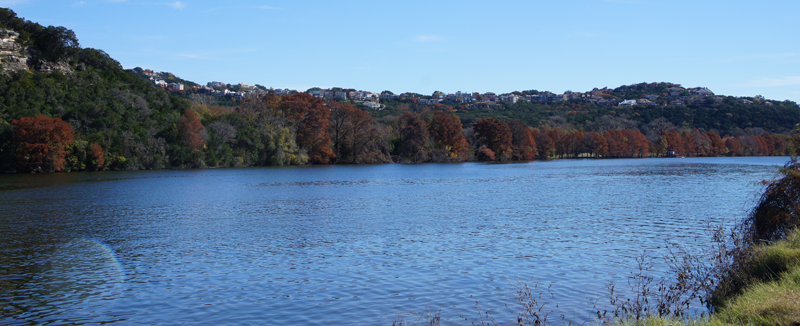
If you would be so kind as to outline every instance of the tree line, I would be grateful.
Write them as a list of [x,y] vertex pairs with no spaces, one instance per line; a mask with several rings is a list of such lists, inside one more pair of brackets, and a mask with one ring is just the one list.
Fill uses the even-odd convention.
[[[160,136],[155,142],[164,144],[162,156],[164,167],[230,167],[317,164],[353,164],[485,161],[505,161],[562,158],[634,158],[676,156],[731,156],[786,155],[788,150],[787,136],[765,133],[755,129],[746,134],[721,136],[713,131],[663,129],[652,142],[638,129],[611,129],[600,132],[531,127],[518,120],[481,119],[465,127],[457,115],[441,111],[405,112],[401,115],[384,117],[378,122],[365,111],[347,103],[328,101],[303,93],[293,95],[277,96],[273,94],[244,98],[236,108],[210,107],[196,103],[187,108],[161,131],[152,131]],[[92,135],[74,131],[72,125],[59,118],[41,116],[12,119],[12,145],[14,168],[20,172],[46,172],[72,170],[131,169],[147,168],[125,158],[135,148],[113,143],[92,141]]]

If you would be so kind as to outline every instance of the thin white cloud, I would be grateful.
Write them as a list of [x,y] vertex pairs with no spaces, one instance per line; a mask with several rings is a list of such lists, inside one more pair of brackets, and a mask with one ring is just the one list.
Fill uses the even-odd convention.
[[784,76],[786,77],[770,78],[761,78],[749,81],[738,86],[745,87],[772,87],[793,86],[800,85],[800,76]]
[[442,41],[444,39],[440,36],[434,35],[418,35],[413,39],[417,42],[425,43],[438,42]]
[[177,2],[168,3],[168,5],[176,9],[181,10],[185,8],[186,8],[187,4],[180,1],[175,1]]
[[276,8],[269,6],[268,6],[258,6],[255,8],[266,10],[271,10]]
[[75,7],[85,6],[87,4],[86,1],[78,1],[80,2],[76,2],[71,5]]
[[128,1],[129,0],[106,0],[109,2],[116,3],[120,3]]

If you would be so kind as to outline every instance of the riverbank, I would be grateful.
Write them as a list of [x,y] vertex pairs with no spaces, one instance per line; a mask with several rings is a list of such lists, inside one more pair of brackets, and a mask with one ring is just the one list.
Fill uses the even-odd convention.
[[741,294],[736,295],[722,299],[718,309],[710,318],[698,320],[684,320],[654,317],[637,322],[633,321],[619,321],[614,325],[623,326],[657,326],[702,325],[712,326],[731,325],[752,325],[756,326],[791,325],[800,325],[800,230],[795,230],[785,239],[770,245],[759,245],[753,249],[753,263],[742,270],[746,273],[745,278],[761,280],[744,288]]

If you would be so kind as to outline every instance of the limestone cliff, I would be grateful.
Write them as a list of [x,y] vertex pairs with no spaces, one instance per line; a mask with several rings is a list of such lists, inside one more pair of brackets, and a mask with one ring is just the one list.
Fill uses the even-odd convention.
[[73,71],[67,62],[49,62],[44,60],[38,59],[34,52],[23,46],[17,40],[20,34],[12,30],[0,29],[0,63],[3,73],[9,73],[24,70],[37,70],[43,72],[51,72],[58,71],[64,74],[69,74]]
[[28,57],[23,48],[17,41],[19,33],[9,30],[0,30],[0,62],[4,71],[16,71],[29,69],[28,64]]

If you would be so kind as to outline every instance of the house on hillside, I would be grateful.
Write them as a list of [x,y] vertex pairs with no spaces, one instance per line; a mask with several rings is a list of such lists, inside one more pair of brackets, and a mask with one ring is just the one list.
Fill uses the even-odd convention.
[[170,83],[168,84],[167,84],[166,88],[172,90],[176,90],[180,91],[184,90],[184,85],[180,83]]
[[320,98],[324,98],[325,92],[324,90],[312,90],[308,91],[308,94],[314,97]]
[[515,95],[511,94],[513,95],[505,95],[500,97],[500,100],[504,102],[515,103],[519,100],[519,96]]
[[372,109],[374,109],[379,110],[384,106],[376,102],[369,101],[362,103],[366,106]]
[[622,107],[623,106],[632,106],[637,105],[637,101],[635,100],[624,100],[624,101],[619,103],[618,106]]
[[690,88],[688,89],[689,93],[693,95],[708,96],[712,96],[715,94],[706,87],[698,87],[696,88]]
[[572,92],[565,92],[563,95],[563,101],[567,101],[580,99],[583,98],[583,94],[582,93]]

